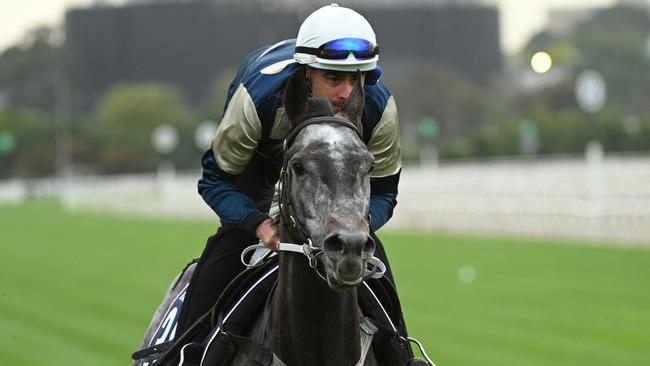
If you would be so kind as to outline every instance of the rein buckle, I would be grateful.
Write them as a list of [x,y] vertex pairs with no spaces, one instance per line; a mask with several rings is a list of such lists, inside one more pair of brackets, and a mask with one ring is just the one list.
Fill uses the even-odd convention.
[[318,250],[318,248],[314,247],[310,239],[309,238],[307,243],[303,244],[303,251],[309,262],[309,264],[312,269],[316,269],[317,265],[317,258],[321,251],[317,251],[315,255],[314,253],[314,249]]

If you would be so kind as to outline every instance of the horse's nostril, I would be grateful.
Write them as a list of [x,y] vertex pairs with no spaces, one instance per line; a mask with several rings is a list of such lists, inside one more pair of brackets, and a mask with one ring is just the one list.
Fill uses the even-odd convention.
[[332,234],[325,239],[324,244],[324,248],[326,252],[335,253],[339,253],[343,251],[343,242],[338,234]]
[[362,255],[371,257],[375,249],[375,243],[373,239],[365,233],[357,232],[340,232],[335,234],[331,234],[324,239],[323,249],[330,257],[345,256],[351,255],[356,256]]

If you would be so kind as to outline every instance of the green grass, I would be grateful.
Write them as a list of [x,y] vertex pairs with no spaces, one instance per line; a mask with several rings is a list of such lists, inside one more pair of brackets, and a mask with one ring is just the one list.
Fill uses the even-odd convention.
[[[547,241],[388,232],[379,234],[387,248],[396,277],[410,333],[425,343],[429,355],[441,366],[609,365],[650,365],[650,249],[613,248]],[[215,230],[215,223],[180,220],[165,220],[66,212],[52,202],[35,202],[22,206],[0,206],[0,365],[125,365],[138,344],[152,313],[173,276],[192,258],[200,254],[206,239]],[[476,271],[475,279],[467,284],[459,280],[459,269],[468,265]]]

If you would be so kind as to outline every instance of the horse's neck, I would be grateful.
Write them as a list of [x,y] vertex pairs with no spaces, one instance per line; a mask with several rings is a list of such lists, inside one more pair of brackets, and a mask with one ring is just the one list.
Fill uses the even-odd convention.
[[273,309],[273,321],[271,342],[274,353],[288,366],[301,365],[355,365],[360,356],[359,316],[356,289],[338,293],[329,288],[325,281],[319,278],[309,266],[306,258],[300,254],[283,252],[280,256],[280,264],[278,282]]

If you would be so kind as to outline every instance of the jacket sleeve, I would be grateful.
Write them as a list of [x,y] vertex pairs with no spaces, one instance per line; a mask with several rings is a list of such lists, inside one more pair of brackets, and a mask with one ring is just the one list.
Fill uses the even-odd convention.
[[402,165],[399,135],[399,123],[396,104],[392,95],[388,100],[381,118],[374,130],[368,144],[368,148],[375,158],[374,168],[371,174],[370,227],[375,231],[382,227],[392,216],[394,208],[397,204],[398,184]]
[[219,216],[223,225],[235,225],[254,235],[257,225],[269,216],[256,209],[253,200],[248,196],[237,189],[235,183],[236,178],[244,169],[250,160],[258,142],[261,138],[262,128],[254,103],[244,85],[240,84],[233,95],[225,111],[224,115],[213,140],[212,148],[205,153],[202,160],[203,173],[198,183],[198,190],[204,200]]

